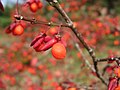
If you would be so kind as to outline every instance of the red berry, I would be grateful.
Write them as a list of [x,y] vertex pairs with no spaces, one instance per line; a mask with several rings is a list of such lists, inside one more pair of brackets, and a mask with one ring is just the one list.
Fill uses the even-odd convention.
[[55,90],[63,90],[62,86],[57,86]]
[[38,9],[38,7],[37,3],[34,2],[30,4],[30,10],[35,13]]
[[114,69],[114,74],[115,72],[116,76],[120,78],[120,67],[118,67]]
[[50,28],[49,32],[50,32],[51,35],[54,35],[58,33],[57,29],[55,28]]
[[73,87],[69,88],[67,89],[69,90],[77,90],[77,88]]
[[44,6],[43,5],[40,1],[38,4],[38,8],[40,9]]
[[63,44],[59,43],[57,43],[53,45],[52,50],[52,55],[57,59],[64,59],[66,55],[66,49]]
[[118,86],[114,89],[116,90],[120,90],[120,86]]
[[22,35],[24,31],[24,27],[20,24],[19,24],[14,27],[16,28],[14,28],[12,33],[14,34],[12,35]]

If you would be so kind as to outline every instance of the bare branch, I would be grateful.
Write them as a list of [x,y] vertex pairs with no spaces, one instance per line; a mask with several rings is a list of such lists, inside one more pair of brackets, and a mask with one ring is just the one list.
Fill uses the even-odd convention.
[[29,19],[19,15],[15,15],[14,17],[18,20],[23,20],[29,22],[33,24],[40,24],[50,26],[55,26],[59,27],[61,24],[61,27],[70,27],[66,24],[62,24],[50,22],[39,21],[35,19]]
[[94,72],[96,72],[96,71],[89,62],[85,57],[85,56],[82,51],[78,43],[75,44],[75,45],[79,52],[81,53],[82,57],[84,60],[87,66]]
[[97,59],[96,62],[100,62],[113,61],[120,61],[120,57],[111,57],[107,58]]

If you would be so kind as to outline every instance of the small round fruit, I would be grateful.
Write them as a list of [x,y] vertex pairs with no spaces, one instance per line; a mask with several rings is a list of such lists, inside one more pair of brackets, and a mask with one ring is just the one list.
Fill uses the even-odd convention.
[[120,67],[118,67],[114,69],[114,74],[115,72],[116,76],[120,78]]
[[66,55],[66,49],[62,43],[57,43],[53,45],[52,50],[52,55],[57,59],[64,59]]
[[69,88],[67,89],[69,90],[77,90],[77,88],[73,87]]
[[38,4],[38,8],[40,9],[44,6],[43,5],[40,1]]
[[50,32],[51,35],[54,35],[58,33],[57,29],[55,28],[50,28],[49,32]]
[[37,3],[34,2],[30,4],[30,10],[35,13],[38,9],[38,7]]
[[118,86],[114,89],[116,90],[120,90],[120,86]]
[[62,86],[57,86],[55,90],[63,90]]
[[14,28],[12,33],[14,34],[12,35],[18,35],[18,36],[23,34],[24,30],[24,27],[20,24],[19,24],[14,27],[16,28]]

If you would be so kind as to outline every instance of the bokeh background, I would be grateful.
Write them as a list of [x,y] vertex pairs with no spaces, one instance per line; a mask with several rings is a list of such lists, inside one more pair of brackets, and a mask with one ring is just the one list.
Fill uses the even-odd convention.
[[[19,36],[15,36],[11,34],[6,34],[5,31],[10,24],[14,22],[14,16],[16,13],[16,0],[1,0],[5,8],[4,12],[0,11],[0,90],[53,90],[57,90],[56,87],[61,83],[67,81],[73,82],[78,85],[83,89],[81,90],[86,90],[85,87],[92,88],[92,90],[102,90],[100,89],[106,90],[106,88],[86,64],[81,53],[77,50],[75,46],[75,42],[78,42],[83,53],[86,59],[92,64],[92,61],[90,57],[87,52],[71,31],[67,28],[61,28],[61,35],[64,39],[66,44],[67,54],[65,60],[56,60],[51,54],[51,50],[46,51],[41,53],[34,50],[30,45],[31,41],[33,40],[35,36],[44,31],[48,31],[47,33],[52,36],[52,31],[60,29],[57,27],[50,27],[43,25],[33,25],[28,22],[21,21],[25,26],[25,30],[23,35]],[[112,56],[120,56],[120,0],[59,0],[62,6],[74,23],[78,30],[83,36],[86,41],[95,51],[97,57],[102,58]],[[64,21],[57,11],[48,4],[45,0],[41,0],[43,4],[43,8],[34,13],[30,12],[29,6],[22,5],[27,1],[25,0],[19,0],[19,4],[18,8],[19,14],[32,19],[34,16],[37,20],[46,21],[51,21],[59,23],[64,22]],[[105,74],[103,71],[104,67],[108,66],[108,62],[104,63],[99,63],[99,68],[101,73],[103,73],[104,79],[108,80],[110,75],[113,75],[111,70],[107,70]],[[113,67],[114,63],[111,63],[109,65]]]

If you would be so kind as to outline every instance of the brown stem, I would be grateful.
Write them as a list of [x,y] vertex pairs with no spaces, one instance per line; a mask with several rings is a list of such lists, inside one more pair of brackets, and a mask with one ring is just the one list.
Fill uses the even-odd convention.
[[56,23],[50,22],[39,21],[35,19],[29,19],[19,15],[15,15],[14,18],[16,18],[18,20],[23,20],[29,22],[33,24],[40,24],[50,26],[55,26],[59,27],[61,25],[61,27],[68,27],[68,25],[66,24],[60,24]]
[[120,59],[120,57],[112,57],[108,58],[105,58],[99,59],[98,58],[96,62],[100,62],[113,61],[119,61]]

